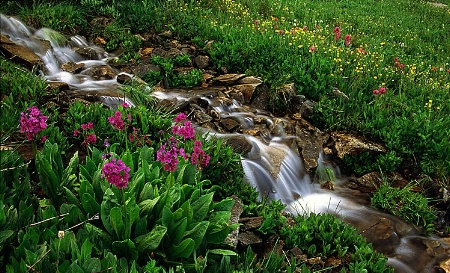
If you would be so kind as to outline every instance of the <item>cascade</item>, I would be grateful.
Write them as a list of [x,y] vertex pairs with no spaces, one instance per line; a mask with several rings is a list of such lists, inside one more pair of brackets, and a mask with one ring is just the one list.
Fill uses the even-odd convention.
[[[389,257],[388,263],[395,268],[397,272],[429,272],[435,261],[426,252],[424,245],[440,244],[444,249],[450,249],[447,244],[435,236],[422,236],[417,229],[394,216],[375,210],[356,197],[351,189],[342,186],[347,179],[340,175],[339,169],[326,163],[322,154],[319,158],[319,167],[332,169],[336,176],[335,191],[321,189],[319,184],[314,182],[306,170],[301,159],[292,148],[292,137],[285,134],[282,128],[277,128],[276,135],[265,135],[260,138],[247,135],[243,135],[251,146],[251,150],[242,160],[246,181],[257,189],[261,198],[265,196],[275,200],[281,199],[287,206],[286,210],[293,214],[328,213],[337,215],[363,232],[367,231],[377,224],[389,222],[393,228],[386,235],[384,239],[374,242],[374,246]],[[124,101],[134,106],[132,101],[120,94],[117,79],[98,80],[91,77],[89,71],[100,66],[108,66],[106,61],[110,56],[97,47],[90,46],[82,36],[71,37],[64,46],[56,41],[50,41],[51,46],[43,48],[41,38],[53,36],[44,34],[49,30],[36,30],[28,27],[15,18],[0,15],[2,35],[8,35],[11,40],[32,49],[44,62],[45,68],[42,72],[47,81],[61,81],[67,83],[72,91],[94,93],[102,98],[103,103],[113,108]],[[234,99],[231,104],[225,104],[216,98],[208,96],[202,96],[212,109],[222,117],[234,117],[239,121],[242,128],[249,129],[253,128],[255,119],[263,119],[269,124],[275,125],[272,114],[259,110],[249,111]],[[157,91],[152,94],[158,99],[167,99],[188,100],[194,95],[175,91],[171,92],[166,90],[165,92]],[[68,62],[83,63],[84,69],[77,73],[71,73],[61,70],[61,65]],[[77,47],[88,48],[96,52],[97,59],[89,59],[73,50]]]

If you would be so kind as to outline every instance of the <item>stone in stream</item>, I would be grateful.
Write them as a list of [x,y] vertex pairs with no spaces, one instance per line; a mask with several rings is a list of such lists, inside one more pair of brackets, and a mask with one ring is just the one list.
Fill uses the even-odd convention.
[[41,70],[43,66],[43,62],[39,56],[30,49],[24,46],[18,44],[10,40],[7,36],[0,34],[0,50],[6,58],[12,61],[23,65],[31,71],[37,65]]

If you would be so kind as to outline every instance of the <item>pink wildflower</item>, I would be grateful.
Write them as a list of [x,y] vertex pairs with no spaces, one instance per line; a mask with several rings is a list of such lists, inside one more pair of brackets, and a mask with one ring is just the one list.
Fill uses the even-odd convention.
[[373,90],[373,92],[374,95],[379,95],[380,93],[381,92],[377,89]]
[[112,127],[118,130],[124,130],[125,128],[125,124],[123,120],[122,119],[122,114],[120,111],[116,111],[114,115],[108,118],[108,120]]
[[123,161],[112,158],[110,162],[105,163],[102,169],[102,173],[101,177],[106,179],[109,183],[115,186],[120,189],[126,187],[130,176],[129,174],[130,170],[130,168],[125,165]]
[[351,40],[351,36],[348,34],[346,34],[344,40],[344,45],[346,46],[350,46]]
[[85,137],[85,139],[82,143],[82,145],[86,146],[88,145],[92,145],[96,143],[97,139],[96,135],[93,133],[89,134]]
[[124,108],[128,108],[131,106],[126,102],[125,102],[120,105]]
[[180,122],[186,120],[187,117],[186,116],[184,113],[179,113],[175,119],[173,120],[176,122]]
[[80,125],[82,126],[80,127],[84,130],[93,129],[94,127],[93,128],[93,123],[91,122],[89,122],[85,124]]
[[307,30],[307,26],[305,24],[303,27],[303,31],[306,31]]
[[28,140],[33,140],[36,134],[47,128],[47,124],[46,123],[48,119],[48,116],[44,116],[36,106],[31,106],[33,107],[26,109],[30,112],[28,113],[21,113],[20,124],[20,132],[25,134]]
[[385,87],[381,87],[380,89],[379,87],[379,91],[381,94],[385,94],[386,92],[386,88]]
[[205,152],[202,148],[201,150],[202,145],[201,141],[197,140],[195,140],[194,143],[194,149],[192,153],[191,159],[191,163],[195,165],[199,165],[199,168],[204,167],[205,167],[209,164],[210,156],[207,154]]
[[334,30],[335,37],[334,39],[335,41],[339,40],[341,33],[340,34],[340,29],[339,27],[335,27]]
[[75,129],[73,132],[73,136],[77,137],[79,134],[80,133],[78,129]]
[[181,136],[185,139],[193,139],[195,136],[195,131],[193,127],[192,126],[190,121],[185,121],[182,126],[174,125],[172,128],[172,133],[176,135]]
[[177,169],[179,149],[177,147],[178,142],[175,138],[171,137],[167,142],[167,143],[162,144],[157,152],[157,160],[161,162],[163,165],[164,170],[171,171],[169,172],[173,172]]
[[316,48],[313,46],[312,45],[309,49],[309,52],[315,52]]

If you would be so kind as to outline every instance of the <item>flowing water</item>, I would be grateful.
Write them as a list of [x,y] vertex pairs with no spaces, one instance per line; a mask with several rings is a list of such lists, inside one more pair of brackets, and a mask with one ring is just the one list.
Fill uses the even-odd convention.
[[[369,208],[367,197],[357,191],[344,187],[347,179],[341,176],[337,167],[326,166],[333,169],[337,177],[334,191],[321,189],[317,183],[312,183],[312,179],[306,171],[300,158],[291,148],[292,137],[285,134],[282,128],[277,128],[276,135],[265,135],[261,138],[243,135],[252,146],[251,150],[242,160],[247,182],[256,188],[261,196],[266,195],[272,199],[281,199],[287,206],[287,210],[294,214],[323,213],[335,214],[358,229],[372,243],[376,249],[389,257],[388,263],[399,273],[422,272],[433,272],[432,267],[440,260],[447,260],[449,247],[443,240],[434,236],[424,236],[413,226],[391,215]],[[51,47],[42,47],[42,38],[52,39],[48,29],[35,30],[26,26],[19,20],[1,15],[1,33],[8,36],[12,41],[30,48],[43,60],[45,67],[42,72],[47,81],[64,82],[70,86],[70,92],[93,93],[101,98],[104,103],[112,108],[125,101],[133,106],[133,102],[123,96],[118,89],[120,85],[115,78],[108,80],[95,80],[88,71],[107,64],[106,59],[110,57],[99,48],[89,45],[83,37],[77,36],[71,37],[64,47],[56,40],[51,40]],[[239,121],[243,129],[252,129],[256,119],[263,119],[269,124],[275,124],[271,114],[257,109],[250,111],[235,101],[231,103],[223,103],[220,99],[198,93],[220,117],[233,117]],[[154,96],[160,99],[170,98],[180,100],[187,100],[196,94],[184,92],[173,92],[166,90],[154,92]],[[66,62],[83,63],[84,67],[81,72],[74,74],[63,71],[60,67]],[[88,59],[74,51],[74,47],[87,48],[98,53],[96,59]],[[322,154],[319,159],[319,167],[327,164]]]

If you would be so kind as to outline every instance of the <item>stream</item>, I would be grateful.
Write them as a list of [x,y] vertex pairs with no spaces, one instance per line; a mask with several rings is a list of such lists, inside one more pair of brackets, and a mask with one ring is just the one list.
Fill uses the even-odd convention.
[[[277,128],[276,135],[268,134],[258,138],[254,136],[239,134],[251,145],[251,149],[242,160],[246,181],[256,188],[260,195],[267,195],[271,199],[281,199],[287,206],[286,210],[294,214],[323,213],[335,214],[359,230],[376,249],[388,257],[388,263],[399,273],[424,272],[438,272],[433,267],[450,258],[450,242],[433,235],[423,236],[417,228],[392,215],[378,211],[370,207],[367,196],[346,186],[349,179],[340,174],[339,167],[329,164],[323,152],[318,159],[319,167],[326,167],[332,169],[336,176],[335,191],[322,189],[318,183],[313,183],[313,179],[305,169],[303,161],[292,148],[292,137],[284,132],[282,128]],[[48,28],[38,30],[28,27],[19,20],[0,14],[1,34],[6,36],[15,43],[27,47],[37,54],[43,62],[42,76],[49,82],[63,82],[69,85],[69,92],[79,94],[92,93],[99,97],[104,104],[112,108],[124,102],[134,106],[133,102],[120,93],[118,79],[95,79],[91,72],[101,66],[107,66],[107,58],[113,58],[97,46],[89,45],[83,37],[75,36],[68,38],[68,46],[58,46],[57,41],[51,41]],[[197,96],[208,103],[221,118],[232,117],[237,120],[242,128],[253,129],[256,119],[263,120],[268,124],[276,124],[271,113],[255,109],[250,109],[233,99],[231,103],[225,103],[219,98],[204,95],[208,92],[183,92],[167,89],[153,92],[153,96],[159,99],[167,99],[185,101]],[[62,70],[60,66],[69,62],[85,65],[78,73],[70,73]],[[96,53],[93,59],[76,52],[73,48],[82,48]],[[50,46],[43,47],[42,39],[46,40],[50,39]],[[112,69],[117,75],[122,72]],[[216,134],[229,137],[229,134]],[[199,127],[198,130],[207,130]]]

